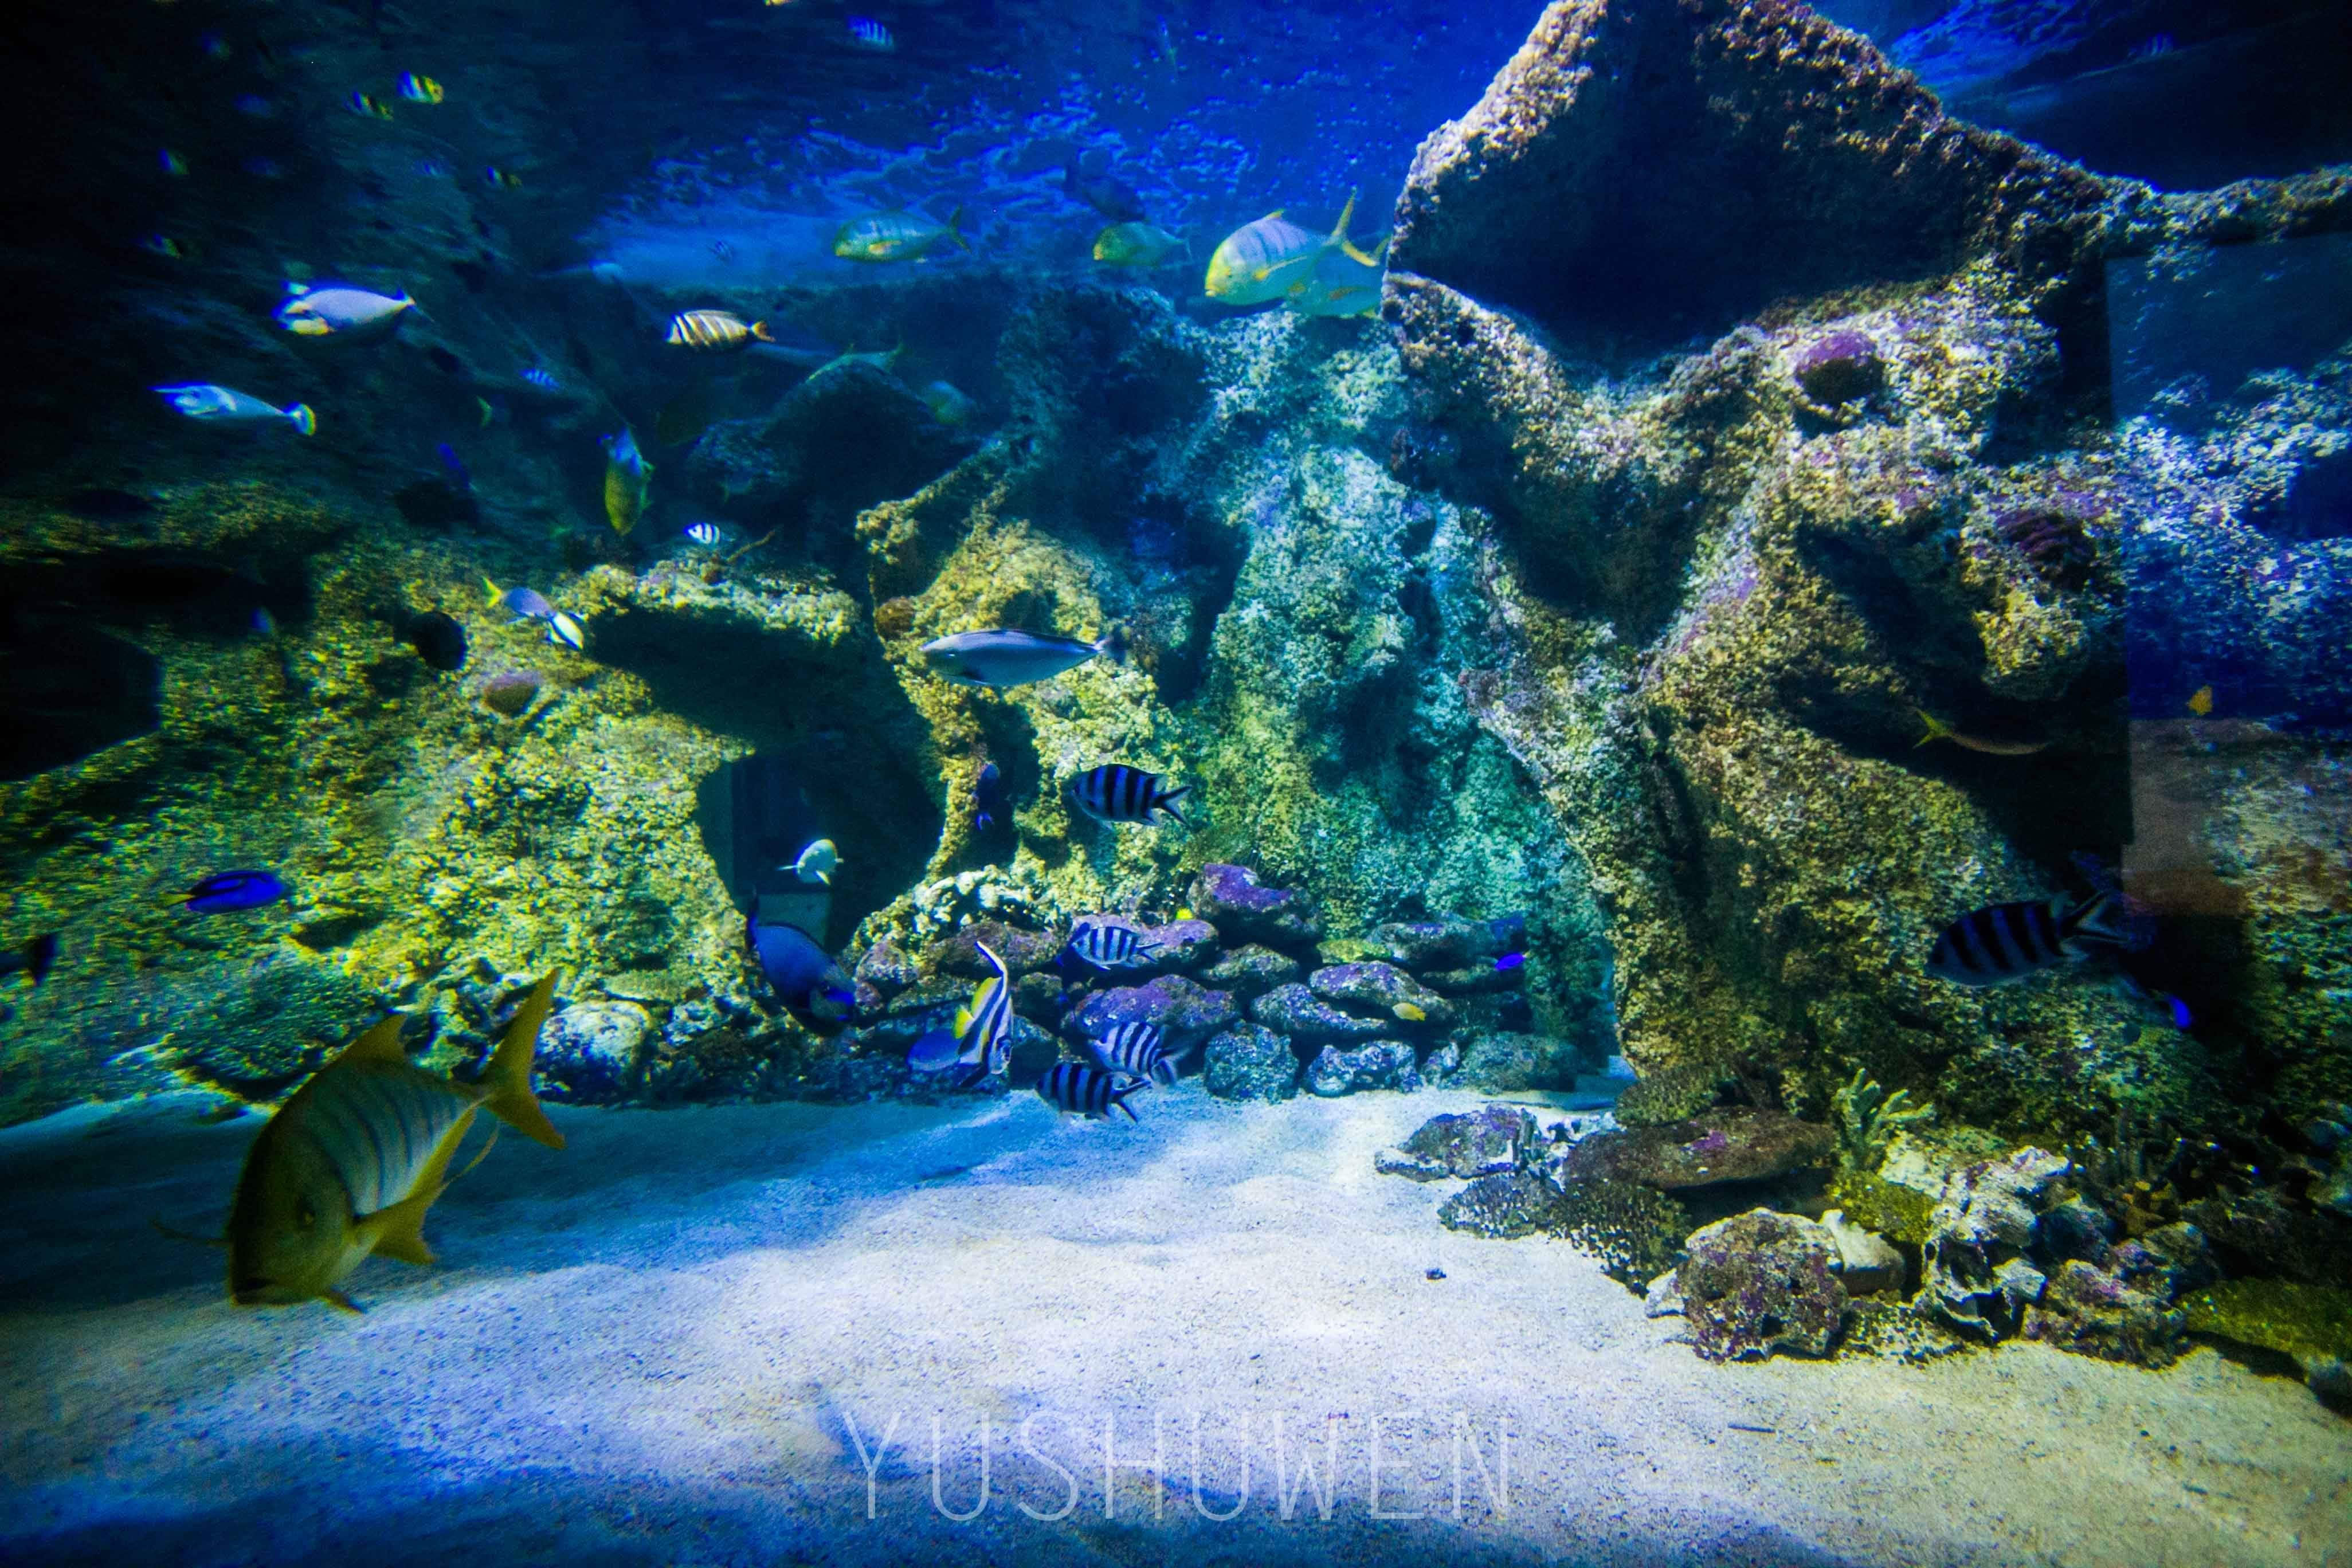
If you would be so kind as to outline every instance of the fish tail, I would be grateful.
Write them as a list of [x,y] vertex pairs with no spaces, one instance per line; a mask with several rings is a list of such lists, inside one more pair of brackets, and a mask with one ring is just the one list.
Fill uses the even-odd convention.
[[1953,738],[1954,732],[1950,727],[1922,708],[1915,707],[1914,710],[1925,728],[1925,733],[1915,742],[1915,746],[1925,746],[1937,740]]
[[1349,245],[1348,233],[1358,195],[1351,191],[1339,219],[1326,243],[1327,247],[1337,246],[1345,247]]
[[769,331],[765,321],[753,322],[749,329],[751,337],[763,342],[773,343],[777,341]]
[[1181,786],[1163,795],[1155,803],[1156,808],[1165,810],[1171,818],[1189,828],[1194,826],[1177,808],[1175,803],[1178,798],[1189,794],[1190,786]]
[[2113,889],[2100,889],[2067,914],[2061,923],[2063,937],[2092,942],[2131,952],[2144,948],[2154,939],[2153,921],[2144,913],[2133,908],[2129,900]]
[[551,1009],[557,973],[550,971],[534,987],[502,1036],[483,1081],[490,1091],[484,1103],[492,1114],[524,1134],[552,1149],[564,1148],[564,1136],[552,1126],[530,1091],[530,1072],[535,1042]]
[[489,602],[493,605],[499,603],[504,593],[492,579],[486,576],[482,579]]
[[1123,1088],[1111,1089],[1108,1096],[1111,1104],[1129,1116],[1130,1121],[1139,1124],[1139,1117],[1126,1102],[1127,1097],[1138,1091],[1149,1084],[1150,1079],[1144,1079]]
[[947,235],[956,245],[969,254],[976,254],[972,246],[961,232],[960,226],[965,216],[963,207],[958,205],[948,216],[945,226]]
[[1115,662],[1125,663],[1128,658],[1129,648],[1123,631],[1115,626],[1099,640],[1095,644],[1096,653]]
[[314,435],[317,426],[314,411],[306,404],[297,404],[282,411],[301,435],[307,437]]

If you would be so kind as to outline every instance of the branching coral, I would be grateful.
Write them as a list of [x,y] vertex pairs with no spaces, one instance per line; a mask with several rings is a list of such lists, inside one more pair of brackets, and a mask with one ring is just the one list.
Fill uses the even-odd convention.
[[1932,1105],[1910,1105],[1907,1089],[1897,1089],[1889,1094],[1862,1068],[1857,1068],[1852,1079],[1832,1096],[1839,1141],[1841,1166],[1846,1171],[1860,1173],[1876,1170],[1895,1133],[1909,1126],[1932,1121],[1935,1112]]

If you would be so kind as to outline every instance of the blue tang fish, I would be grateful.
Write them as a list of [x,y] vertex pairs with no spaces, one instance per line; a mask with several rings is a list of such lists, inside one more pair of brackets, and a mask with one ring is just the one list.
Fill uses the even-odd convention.
[[762,923],[755,911],[746,918],[746,946],[772,989],[793,1012],[830,1023],[846,1019],[855,1008],[856,995],[850,975],[806,932],[787,923]]
[[276,875],[263,868],[236,868],[206,877],[179,899],[189,911],[205,914],[242,911],[264,906],[288,897],[289,889]]

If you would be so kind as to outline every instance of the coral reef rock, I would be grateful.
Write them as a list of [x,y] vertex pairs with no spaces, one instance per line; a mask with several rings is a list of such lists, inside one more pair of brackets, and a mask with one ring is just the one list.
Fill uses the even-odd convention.
[[1574,1085],[1580,1051],[1573,1040],[1502,1030],[1481,1030],[1461,1034],[1449,1048],[1459,1048],[1460,1067],[1452,1076],[1462,1086],[1489,1091],[1559,1089]]
[[1492,1104],[1477,1111],[1437,1116],[1423,1123],[1400,1148],[1379,1151],[1374,1161],[1376,1170],[1418,1181],[1480,1177],[1510,1171],[1525,1161],[1540,1138],[1535,1118],[1525,1110]]
[[1491,1239],[1512,1239],[1559,1228],[1563,1190],[1543,1174],[1522,1168],[1479,1177],[1446,1200],[1439,1208],[1439,1221],[1449,1228]]
[[1200,978],[1207,984],[1232,992],[1242,1003],[1248,1003],[1276,988],[1297,982],[1303,971],[1299,961],[1265,946],[1252,942],[1228,951],[1202,971]]
[[1153,1024],[1163,1031],[1167,1050],[1180,1054],[1235,1023],[1239,1016],[1230,993],[1207,989],[1181,976],[1160,976],[1140,986],[1118,987],[1091,994],[1073,1014],[1067,1032],[1083,1038],[1098,1039],[1120,1025],[1139,1022]]
[[1306,981],[1310,991],[1321,1000],[1373,1015],[1385,1016],[1390,1023],[1446,1027],[1455,1020],[1454,1006],[1397,967],[1377,961],[1326,966],[1311,973]]
[[1848,1220],[1842,1211],[1831,1208],[1822,1215],[1821,1223],[1832,1237],[1837,1254],[1832,1265],[1850,1296],[1859,1297],[1902,1290],[1907,1279],[1907,1268],[1902,1253],[1882,1237]]
[[2064,1157],[2030,1147],[2000,1161],[1979,1162],[1952,1174],[1931,1216],[1931,1231],[1923,1247],[1923,1282],[1917,1303],[1958,1329],[1989,1342],[2015,1331],[2024,1309],[2038,1299],[2047,1279],[2028,1256],[2054,1184],[2073,1168]]
[[1327,1046],[1308,1063],[1305,1076],[1306,1088],[1315,1095],[1330,1098],[1367,1089],[1385,1089],[1411,1091],[1423,1087],[1412,1047],[1397,1040],[1375,1040],[1355,1047]]
[[1298,1094],[1299,1062],[1286,1038],[1255,1024],[1241,1023],[1210,1038],[1204,1047],[1202,1078],[1207,1092],[1221,1099],[1278,1101]]
[[1597,1258],[1606,1275],[1637,1294],[1643,1292],[1648,1281],[1676,1267],[1685,1255],[1684,1239],[1690,1230],[1690,1217],[1680,1203],[1652,1187],[1599,1178],[1568,1182],[1552,1208],[1552,1229],[1556,1235]]
[[1824,1356],[1835,1343],[1847,1306],[1847,1293],[1832,1266],[1837,1246],[1829,1232],[1814,1220],[1758,1208],[1704,1227],[1686,1238],[1688,1256],[1675,1272],[1675,1289],[1681,1297],[1694,1350],[1704,1358],[1716,1361],[1760,1359],[1780,1352]]
[[1260,1024],[1286,1035],[1300,1045],[1363,1042],[1393,1031],[1397,1023],[1395,1019],[1368,1018],[1343,1011],[1320,999],[1304,984],[1295,983],[1278,986],[1255,999],[1250,1005],[1250,1016]]
[[558,1012],[543,1029],[534,1058],[542,1098],[571,1103],[607,1103],[624,1098],[638,1068],[640,1051],[656,1032],[653,1017],[644,1006],[628,1001],[578,1002]]
[[1264,885],[1255,871],[1238,865],[1213,863],[1202,867],[1190,889],[1191,904],[1200,916],[1235,941],[1292,945],[1313,942],[1320,934],[1319,925],[1306,910],[1304,899],[1297,891]]
[[1574,1178],[1601,1178],[1633,1182],[1664,1190],[1706,1186],[1727,1182],[1763,1179],[1828,1163],[1834,1151],[1834,1133],[1827,1127],[1769,1110],[1732,1106],[1682,1122],[1605,1133],[1580,1141],[1567,1156],[1566,1174]]

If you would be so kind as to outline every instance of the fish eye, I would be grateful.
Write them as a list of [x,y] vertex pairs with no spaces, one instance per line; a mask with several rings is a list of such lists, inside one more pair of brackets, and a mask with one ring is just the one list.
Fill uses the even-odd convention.
[[318,1214],[314,1205],[306,1199],[298,1205],[295,1217],[298,1227],[307,1230],[315,1226],[318,1221]]

